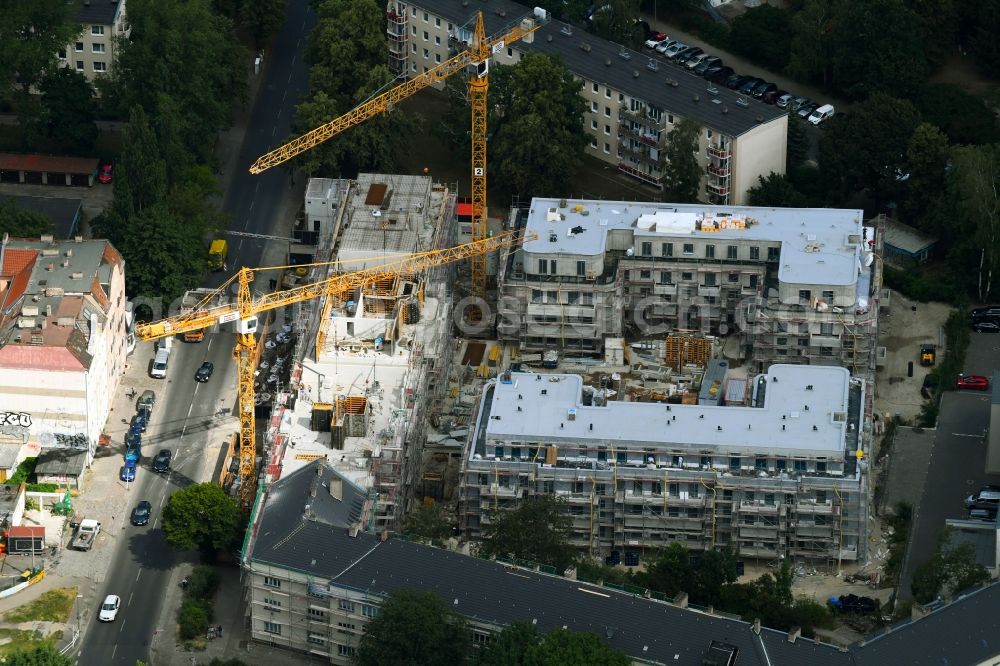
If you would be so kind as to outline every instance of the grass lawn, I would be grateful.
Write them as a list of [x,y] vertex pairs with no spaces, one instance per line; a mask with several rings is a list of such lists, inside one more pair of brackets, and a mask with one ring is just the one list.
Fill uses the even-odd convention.
[[18,623],[32,621],[48,621],[66,623],[76,599],[77,591],[76,587],[52,589],[46,592],[33,601],[18,607],[4,614],[3,621],[9,623]]
[[62,631],[57,631],[46,637],[39,632],[27,630],[6,629],[0,628],[0,640],[8,640],[0,646],[0,658],[5,657],[13,651],[29,651],[46,644],[53,646],[62,638]]

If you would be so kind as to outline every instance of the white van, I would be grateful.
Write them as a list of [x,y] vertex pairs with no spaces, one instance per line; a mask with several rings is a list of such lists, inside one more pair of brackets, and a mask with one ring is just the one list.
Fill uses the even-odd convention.
[[156,353],[150,372],[150,376],[153,378],[159,378],[161,379],[166,377],[169,355],[169,350],[161,348]]
[[833,105],[826,104],[817,108],[809,115],[808,120],[811,124],[816,125],[828,118],[834,115],[835,111]]

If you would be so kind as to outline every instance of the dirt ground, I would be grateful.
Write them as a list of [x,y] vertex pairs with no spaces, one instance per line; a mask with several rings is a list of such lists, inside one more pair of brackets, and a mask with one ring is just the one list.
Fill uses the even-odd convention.
[[[916,303],[895,292],[891,292],[888,309],[884,300],[880,311],[879,334],[879,345],[886,348],[887,354],[884,367],[876,373],[875,411],[884,417],[897,415],[910,424],[919,413],[922,402],[920,390],[923,379],[930,369],[919,365],[920,344],[931,343],[937,346],[938,359],[942,358],[945,350],[943,328],[952,306],[940,303]],[[909,368],[909,363],[913,364],[912,377]]]

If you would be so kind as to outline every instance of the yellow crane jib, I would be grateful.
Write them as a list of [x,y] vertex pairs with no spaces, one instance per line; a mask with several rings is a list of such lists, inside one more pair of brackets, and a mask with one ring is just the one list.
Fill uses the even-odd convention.
[[[397,103],[433,84],[441,81],[471,65],[481,66],[495,47],[512,43],[533,32],[542,25],[536,18],[521,20],[518,25],[497,36],[486,39],[440,64],[376,96],[343,115],[296,138],[258,158],[249,169],[251,174],[259,174],[268,169],[281,164],[307,151],[349,128],[391,108]],[[479,11],[478,24],[482,22],[482,15]]]

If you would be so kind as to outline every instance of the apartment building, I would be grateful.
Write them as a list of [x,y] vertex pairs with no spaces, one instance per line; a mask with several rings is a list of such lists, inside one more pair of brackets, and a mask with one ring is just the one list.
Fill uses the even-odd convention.
[[111,409],[111,401],[123,373],[128,349],[125,316],[124,261],[115,248],[105,240],[56,241],[49,235],[37,240],[12,240],[5,237],[0,249],[0,392],[3,396],[3,423],[0,427],[0,440],[30,447],[36,456],[41,449],[71,449],[86,451],[89,465]]
[[670,404],[605,400],[577,375],[510,373],[484,391],[476,432],[469,445],[462,477],[460,520],[465,534],[476,539],[495,511],[516,507],[521,500],[543,494],[566,498],[573,523],[573,544],[591,555],[605,557],[679,542],[694,550],[730,545],[742,557],[768,559],[788,558],[835,563],[865,559],[868,478],[858,464],[865,386],[842,368],[774,364],[750,383],[749,393],[734,404]]
[[[788,121],[786,112],[711,83],[648,52],[640,53],[553,20],[542,20],[538,31],[495,52],[492,63],[509,66],[530,51],[556,56],[582,84],[581,94],[589,108],[583,121],[592,140],[586,152],[617,167],[619,171],[658,189],[662,184],[670,133],[682,118],[694,119],[702,128],[699,141],[699,162],[704,168],[702,200],[719,205],[744,203],[747,190],[772,172],[784,173]],[[413,77],[447,60],[470,44],[476,11],[483,11],[487,34],[499,34],[526,16],[538,17],[530,7],[507,0],[482,0],[473,4],[465,0],[390,0],[387,5],[387,29],[390,67],[400,77]]]
[[517,343],[522,350],[562,349],[575,354],[600,354],[604,338],[651,338],[686,331],[739,336],[740,357],[751,360],[758,372],[775,362],[842,365],[857,374],[868,367],[875,351],[878,281],[873,281],[872,230],[863,226],[861,210],[759,208],[535,198],[528,208],[513,212],[510,224],[538,234],[538,238],[508,252],[500,262],[497,331],[501,339]]
[[[782,632],[687,606],[685,594],[669,601],[656,594],[637,594],[505,563],[483,560],[365,529],[370,504],[366,493],[346,480],[326,460],[318,460],[274,482],[257,500],[241,558],[248,625],[252,640],[307,655],[324,663],[350,664],[367,624],[388,594],[404,589],[435,592],[470,623],[470,642],[478,646],[515,621],[532,622],[542,633],[564,627],[576,631],[595,633],[637,664],[739,664],[747,666],[788,666],[807,663],[813,666],[874,666],[889,663],[916,663],[928,654],[946,655],[953,663],[987,663],[996,656],[994,609],[1000,598],[1000,584],[967,593],[952,603],[845,648],[800,638],[800,631]],[[942,641],[941,636],[961,636],[961,640]]]
[[76,20],[81,24],[81,31],[74,41],[59,51],[58,56],[61,65],[83,73],[92,83],[98,76],[108,74],[112,70],[115,54],[115,37],[129,37],[130,31],[125,10],[126,0],[73,0],[72,4],[76,5]]

